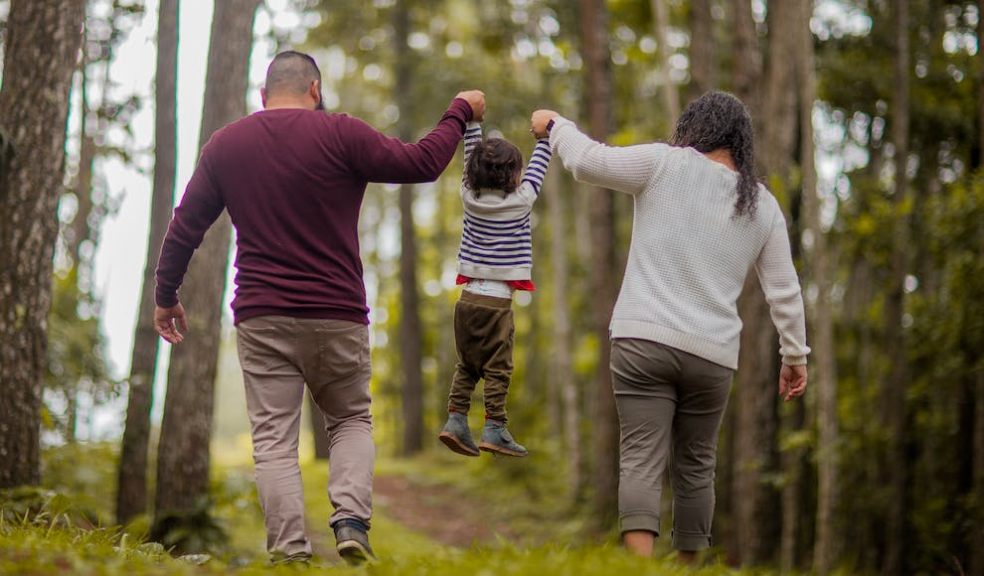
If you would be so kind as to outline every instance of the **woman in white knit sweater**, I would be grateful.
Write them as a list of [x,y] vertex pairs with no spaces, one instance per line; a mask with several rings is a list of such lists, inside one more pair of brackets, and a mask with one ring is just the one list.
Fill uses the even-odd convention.
[[673,543],[682,561],[693,562],[696,552],[710,546],[717,438],[738,359],[741,324],[736,304],[748,273],[754,268],[771,309],[771,317],[779,333],[782,363],[778,392],[787,400],[803,395],[807,384],[805,321],[800,287],[792,260],[785,220],[777,201],[755,178],[752,123],[744,105],[731,94],[711,91],[690,104],[679,118],[671,144],[655,143],[615,148],[593,141],[568,120],[547,109],[533,113],[532,132],[538,137],[548,136],[554,152],[579,181],[630,194],[634,200],[633,232],[624,279],[611,322],[613,386],[620,423],[619,521],[625,547],[638,554],[649,556],[660,530],[660,501],[662,478],[671,452],[670,473],[674,494]]

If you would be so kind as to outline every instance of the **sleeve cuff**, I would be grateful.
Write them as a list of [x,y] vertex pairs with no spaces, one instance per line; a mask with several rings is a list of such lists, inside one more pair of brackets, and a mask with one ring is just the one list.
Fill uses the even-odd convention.
[[553,150],[556,150],[558,139],[558,134],[562,132],[561,128],[568,125],[576,127],[576,125],[570,120],[558,115],[552,119],[553,125],[548,134],[548,138],[550,145]]
[[176,293],[170,295],[159,292],[155,293],[155,302],[158,307],[165,308],[170,308],[175,306],[179,303],[179,299]]
[[783,364],[790,366],[798,366],[807,364],[807,355],[801,356],[783,356],[782,360]]
[[462,98],[455,98],[449,107],[449,112],[460,111],[463,115],[462,119],[466,125],[473,121],[473,116],[474,114],[470,104]]

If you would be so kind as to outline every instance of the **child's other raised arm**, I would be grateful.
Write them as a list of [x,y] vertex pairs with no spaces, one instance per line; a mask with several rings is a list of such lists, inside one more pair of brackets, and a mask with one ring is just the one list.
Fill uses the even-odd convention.
[[530,161],[523,175],[522,182],[530,185],[536,195],[539,195],[543,182],[552,154],[551,147],[548,139],[538,139],[533,151]]

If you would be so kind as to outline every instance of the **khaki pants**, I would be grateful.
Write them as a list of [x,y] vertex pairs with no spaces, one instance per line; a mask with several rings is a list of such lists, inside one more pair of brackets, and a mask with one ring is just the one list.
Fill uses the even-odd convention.
[[322,410],[329,439],[329,496],[334,509],[329,523],[345,518],[356,518],[368,524],[371,514],[371,494],[375,453],[371,432],[369,380],[371,374],[367,326],[347,321],[264,316],[245,320],[237,326],[239,355],[244,377],[248,414],[251,421],[256,481],[267,530],[267,548],[274,557],[311,556],[311,547],[305,532],[303,490],[297,456],[298,439],[305,382],[315,403]]
[[619,516],[621,532],[642,530],[660,534],[660,509],[663,475],[672,451],[670,475],[673,492],[673,547],[690,552],[709,547],[715,501],[714,482],[718,434],[730,391],[733,370],[657,342],[634,339],[614,339],[612,343],[611,365],[614,391],[620,426]]
[[458,360],[452,383],[449,399],[449,411],[468,413],[472,393],[479,379],[485,379],[484,395],[486,418],[506,422],[506,397],[513,369],[512,351],[513,347],[514,325],[510,299],[474,294],[464,290],[455,307],[454,324],[455,342]]

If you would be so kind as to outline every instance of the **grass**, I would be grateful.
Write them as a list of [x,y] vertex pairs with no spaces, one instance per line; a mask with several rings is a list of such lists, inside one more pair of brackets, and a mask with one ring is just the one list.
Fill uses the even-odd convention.
[[[90,524],[94,507],[98,518],[106,517],[105,504],[111,494],[90,491],[93,485],[112,486],[112,478],[98,478],[113,471],[113,466],[100,462],[55,453],[47,458],[71,460],[75,465],[62,467],[58,475],[79,475],[84,481],[59,477],[52,484],[64,490],[85,489],[88,494],[41,492],[42,505],[18,510],[7,501],[0,517],[0,574],[36,575],[69,574],[82,576],[203,575],[304,574],[331,573],[405,576],[442,574],[505,576],[516,575],[602,575],[749,574],[714,565],[696,571],[676,564],[669,558],[649,560],[632,557],[614,545],[580,544],[564,535],[565,527],[547,539],[552,524],[543,521],[532,538],[546,543],[522,546],[501,540],[483,543],[467,549],[447,547],[391,519],[382,508],[373,520],[372,542],[382,562],[367,567],[351,568],[339,565],[331,553],[333,542],[327,523],[331,510],[326,491],[327,465],[310,461],[303,465],[307,518],[317,557],[311,568],[269,567],[264,549],[264,531],[252,481],[252,467],[242,462],[224,461],[216,471],[213,483],[214,515],[227,530],[230,542],[202,566],[171,557],[160,545],[144,543],[138,535],[117,526],[101,527]],[[466,494],[505,514],[523,518],[531,525],[561,511],[542,494],[523,491],[521,483],[507,482],[490,495],[487,481],[510,475],[512,463],[462,461],[437,454],[410,461],[381,461],[377,474],[402,476]],[[543,507],[537,512],[534,501]]]

